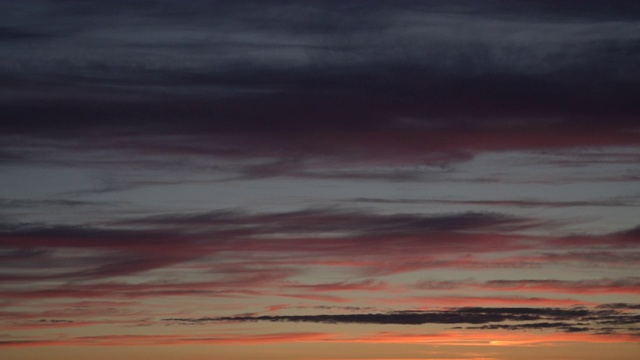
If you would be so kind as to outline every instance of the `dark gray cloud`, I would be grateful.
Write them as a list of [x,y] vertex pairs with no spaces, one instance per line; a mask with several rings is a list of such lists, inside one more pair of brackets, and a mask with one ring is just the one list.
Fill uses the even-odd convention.
[[557,331],[568,332],[586,332],[592,330],[591,328],[581,325],[586,325],[583,323],[574,324],[570,323],[556,322],[551,323],[547,322],[540,323],[527,323],[514,325],[494,324],[489,325],[477,326],[465,327],[468,329],[498,330],[535,330],[552,329]]
[[[43,1],[3,1],[0,36],[4,57],[1,68],[3,131],[45,135],[78,133],[105,127],[148,133],[199,133],[323,130],[369,130],[410,127],[474,131],[480,128],[531,127],[563,132],[577,127],[597,128],[613,134],[633,126],[639,108],[632,94],[638,90],[640,41],[639,7],[632,2],[569,2],[557,7],[541,1],[446,1],[375,1],[342,3],[322,1],[189,1],[178,4],[170,1],[135,1],[104,4],[97,1]],[[531,118],[562,119],[549,123]],[[609,116],[605,127],[599,117]]]
[[434,324],[487,324],[476,327],[468,327],[475,329],[494,329],[517,330],[550,329],[567,332],[600,331],[605,327],[609,333],[622,332],[631,332],[628,325],[640,322],[640,315],[608,308],[604,310],[600,308],[591,309],[585,308],[501,308],[465,307],[438,311],[400,311],[383,313],[359,314],[286,315],[272,316],[242,316],[191,318],[169,318],[164,321],[180,324],[197,324],[219,322],[255,322],[259,321],[276,322],[302,322],[336,324],[371,324],[386,325],[390,324],[411,325]]
[[70,208],[78,207],[83,206],[90,206],[100,204],[96,202],[62,199],[27,200],[23,199],[18,200],[16,199],[12,199],[0,198],[0,210],[4,209],[27,208],[39,207]]
[[526,218],[508,216],[499,213],[479,212],[469,212],[434,215],[410,214],[377,214],[365,212],[335,209],[311,209],[282,213],[262,214],[247,214],[232,212],[216,212],[184,215],[176,214],[162,215],[122,221],[119,225],[136,226],[147,226],[174,229],[192,229],[197,226],[205,230],[225,229],[232,236],[236,230],[240,230],[239,236],[253,234],[260,237],[269,234],[298,234],[302,232],[311,237],[321,234],[333,233],[355,239],[366,238],[370,241],[395,236],[400,238],[415,235],[457,233],[462,243],[463,234],[490,232],[498,233],[518,231],[543,225],[544,221]]
[[604,309],[617,309],[621,310],[630,309],[640,309],[640,304],[619,303],[612,303],[608,304],[602,304],[598,306],[597,307],[597,308]]
[[454,200],[436,199],[394,199],[372,198],[355,198],[357,199],[345,200],[347,202],[356,202],[380,204],[441,204],[464,205],[499,206],[510,207],[548,207],[552,208],[573,207],[583,207],[587,206],[602,207],[635,206],[635,198],[600,200],[574,201],[532,200],[509,199],[511,200]]

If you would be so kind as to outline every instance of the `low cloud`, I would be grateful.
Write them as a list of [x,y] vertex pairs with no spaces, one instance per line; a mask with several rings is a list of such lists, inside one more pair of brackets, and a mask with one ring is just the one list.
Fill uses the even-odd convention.
[[624,311],[619,309],[587,308],[506,308],[463,307],[437,311],[400,311],[383,313],[353,314],[284,315],[252,316],[207,317],[201,318],[168,318],[163,320],[168,322],[182,325],[222,322],[298,322],[336,324],[414,325],[433,324],[487,324],[477,327],[468,327],[472,329],[491,329],[514,330],[549,329],[567,332],[581,332],[585,331],[598,332],[605,328],[610,332],[635,332],[629,325],[640,323],[640,315],[634,312]]

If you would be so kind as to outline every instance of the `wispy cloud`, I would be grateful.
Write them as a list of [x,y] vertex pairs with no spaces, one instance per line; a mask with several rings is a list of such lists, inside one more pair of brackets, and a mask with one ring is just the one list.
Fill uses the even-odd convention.
[[279,343],[295,341],[302,342],[308,342],[313,341],[317,342],[329,340],[334,338],[332,334],[324,333],[275,333],[273,334],[247,335],[217,335],[197,337],[192,337],[179,334],[173,335],[132,335],[134,334],[120,335],[90,336],[73,338],[66,340],[53,339],[49,340],[14,340],[0,341],[0,347],[23,347],[46,346],[138,346],[144,345],[149,346],[170,345],[209,344],[248,344],[271,343]]
[[424,281],[417,284],[417,288],[433,290],[450,290],[454,289],[469,288],[496,291],[512,291],[538,293],[539,292],[549,292],[571,294],[595,294],[622,293],[635,294],[640,293],[640,277],[625,277],[627,278],[611,279],[607,278],[587,280],[559,280],[551,279],[533,280],[529,279],[519,280],[490,280],[485,282],[465,281]]
[[[174,214],[123,220],[97,227],[81,226],[5,225],[0,234],[0,242],[5,248],[3,267],[13,272],[0,276],[4,281],[59,279],[105,279],[142,273],[186,264],[219,254],[233,252],[229,263],[209,265],[217,272],[235,276],[232,272],[258,275],[268,268],[276,279],[292,271],[280,271],[288,266],[298,268],[311,264],[322,266],[350,267],[364,275],[374,276],[438,268],[537,268],[560,261],[578,263],[600,262],[616,265],[633,265],[638,256],[632,251],[621,253],[620,249],[634,249],[637,245],[636,229],[601,235],[542,236],[524,234],[527,230],[543,228],[548,222],[534,219],[491,213],[463,213],[438,215],[398,214],[387,215],[363,212],[324,209],[265,214],[218,212],[195,214]],[[519,290],[571,289],[571,283],[532,281],[525,283],[519,282],[486,284],[496,289]],[[346,290],[357,283],[336,283],[316,286],[325,290],[333,288]],[[573,291],[597,292],[598,284],[586,283]],[[292,283],[290,287],[313,291],[314,286]],[[600,284],[614,292],[616,287],[603,280]],[[25,263],[19,259],[37,259],[37,263]],[[360,283],[371,289],[381,284]],[[576,253],[575,244],[586,250]],[[297,255],[305,255],[306,261],[300,261]],[[618,291],[629,292],[623,286]]]
[[456,200],[432,199],[392,199],[370,198],[356,198],[358,199],[346,200],[346,202],[355,202],[379,204],[440,204],[463,205],[493,206],[506,207],[546,207],[553,208],[576,207],[600,207],[635,206],[634,199],[617,199],[603,200],[581,201],[554,201],[532,200],[521,200],[517,199],[513,200]]

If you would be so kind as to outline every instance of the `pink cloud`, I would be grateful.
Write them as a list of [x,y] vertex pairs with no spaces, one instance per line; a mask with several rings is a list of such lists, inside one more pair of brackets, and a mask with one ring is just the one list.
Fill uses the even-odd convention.
[[477,289],[488,291],[536,292],[568,293],[573,294],[636,294],[640,293],[640,277],[625,277],[627,278],[612,279],[606,278],[587,280],[555,280],[551,279],[537,280],[523,279],[525,280],[492,280],[484,282],[466,281],[424,281],[417,284],[418,288],[429,290]]
[[429,310],[435,308],[449,307],[482,306],[543,306],[547,307],[566,306],[590,306],[597,305],[597,303],[575,299],[563,299],[539,297],[514,296],[469,296],[451,295],[449,296],[419,296],[401,297],[390,299],[379,299],[375,300],[378,304],[395,305],[401,304],[406,305],[411,305],[421,310]]
[[285,287],[289,289],[305,290],[315,292],[353,291],[390,291],[391,289],[387,283],[379,281],[375,281],[370,279],[357,282],[348,282],[346,281],[333,283],[313,284],[307,284],[291,283],[285,284]]

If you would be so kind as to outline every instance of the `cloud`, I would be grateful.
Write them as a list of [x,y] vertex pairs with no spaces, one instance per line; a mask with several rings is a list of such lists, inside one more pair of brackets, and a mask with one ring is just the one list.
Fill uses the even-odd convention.
[[585,331],[596,332],[605,325],[610,332],[634,332],[627,325],[640,323],[640,315],[609,308],[537,308],[531,307],[509,308],[462,307],[436,311],[401,311],[382,313],[356,314],[283,315],[210,317],[198,318],[168,318],[163,320],[168,322],[180,324],[197,324],[215,322],[301,322],[335,324],[417,325],[430,324],[487,324],[480,327],[470,327],[470,329],[495,329],[512,330],[535,329],[553,329],[566,332],[581,332]]
[[479,151],[571,148],[581,146],[634,146],[640,143],[635,120],[640,108],[631,94],[637,92],[638,25],[628,2],[609,5],[603,13],[593,3],[585,10],[549,6],[536,2],[519,2],[506,8],[497,2],[479,3],[464,1],[445,2],[375,1],[363,4],[330,4],[324,1],[286,2],[256,1],[222,2],[193,1],[180,7],[162,0],[156,7],[142,1],[104,6],[89,2],[36,2],[6,4],[0,36],[11,39],[0,72],[5,97],[0,106],[4,115],[3,134],[59,140],[77,149],[120,150],[168,156],[181,154],[249,158],[272,157],[271,163],[243,168],[242,177],[267,177],[282,174],[298,176],[407,179],[416,176],[410,170],[378,175],[363,171],[312,171],[303,160],[328,160],[351,164],[374,159],[390,165],[399,162],[438,164],[466,161]]
[[[216,212],[189,214],[170,214],[120,220],[98,226],[62,226],[35,224],[4,224],[0,230],[0,243],[4,248],[0,256],[7,271],[1,278],[5,281],[27,281],[62,279],[105,279],[144,273],[152,270],[180,266],[227,253],[234,254],[228,263],[212,263],[209,267],[219,274],[257,274],[272,270],[275,278],[280,278],[284,267],[300,269],[311,264],[349,268],[367,277],[438,268],[538,268],[557,262],[580,264],[598,263],[621,266],[634,265],[636,258],[636,229],[600,235],[574,235],[558,237],[525,235],[521,232],[543,228],[548,223],[531,218],[510,216],[497,213],[468,212],[436,215],[408,214],[384,214],[334,209],[310,209],[290,212],[254,214],[241,212]],[[506,290],[529,290],[568,291],[618,291],[627,292],[632,290],[605,281],[572,287],[570,283],[532,281],[485,284]],[[346,289],[353,284],[318,285]],[[298,284],[301,289],[312,291],[308,284]],[[574,251],[576,243],[585,251]],[[516,251],[529,252],[520,254],[508,253]],[[299,260],[299,255],[305,255],[305,261]],[[372,290],[378,285],[369,284]],[[621,253],[621,247],[629,250]]]
[[416,306],[420,309],[428,310],[437,307],[466,306],[472,305],[477,306],[538,306],[542,307],[567,306],[593,306],[597,303],[567,298],[550,298],[546,297],[514,295],[500,296],[472,296],[450,295],[433,295],[400,297],[400,295],[390,299],[381,299],[376,301],[382,304],[393,305],[397,305],[401,304],[405,306],[409,305]]
[[304,290],[316,292],[350,291],[381,291],[389,289],[389,285],[380,281],[364,280],[359,282],[340,282],[334,283],[312,284],[287,284],[287,288]]
[[514,281],[493,280],[489,282],[489,286],[495,286],[495,288],[519,288],[524,290],[541,291],[563,291],[573,293],[590,293],[594,294],[601,293],[638,293],[640,290],[638,277],[630,277],[621,279],[606,279],[569,281],[549,280],[536,280]]
[[20,208],[22,207],[27,208],[44,207],[42,206],[51,207],[72,208],[76,207],[85,206],[97,205],[97,202],[82,201],[78,200],[58,199],[32,200],[18,199],[4,199],[0,198],[0,209],[4,208],[11,209]]
[[616,309],[620,310],[631,309],[640,309],[640,304],[619,303],[611,303],[609,304],[602,304],[597,307],[597,308],[606,309]]
[[581,327],[570,323],[556,322],[554,323],[545,322],[541,323],[529,323],[513,325],[504,325],[498,324],[486,325],[474,327],[466,327],[469,329],[496,330],[498,329],[503,330],[530,330],[553,329],[559,331],[571,333],[576,332],[587,332],[591,330],[589,327]]
[[274,295],[284,297],[299,299],[317,301],[335,303],[347,303],[352,301],[352,299],[346,297],[331,295],[326,295],[311,293],[287,293],[281,292],[283,293],[272,293],[269,295]]
[[[359,2],[252,0],[224,1],[191,0],[179,5],[172,0],[111,2],[85,1],[0,1],[0,135],[0,171],[9,184],[0,203],[0,306],[4,329],[22,334],[0,336],[0,347],[295,343],[299,341],[471,345],[516,345],[560,341],[638,341],[638,278],[629,275],[639,267],[639,228],[613,229],[614,224],[629,224],[637,197],[612,197],[633,188],[640,149],[639,102],[640,6],[637,1],[567,1],[375,0]],[[125,329],[188,324],[208,324],[186,334],[128,336]],[[293,204],[327,204],[349,192],[361,210],[327,208],[286,211]],[[315,332],[270,333],[273,327],[349,329],[350,335]],[[437,193],[439,198],[395,199],[374,186],[382,180],[392,193]],[[513,196],[523,183],[564,186],[540,186],[540,197]],[[203,211],[236,203],[265,211]],[[384,329],[411,328],[415,333],[363,333],[370,328]],[[209,199],[183,202],[207,187]],[[84,329],[101,331],[100,336],[72,336]],[[598,181],[602,196],[584,197]],[[574,225],[600,233],[563,231]],[[405,205],[415,205],[411,213],[393,213]],[[264,190],[276,185],[286,198]],[[592,215],[599,219],[590,224],[575,224]],[[437,213],[442,208],[463,209],[459,212]],[[237,197],[230,189],[251,189]],[[414,284],[423,275],[437,278]],[[460,331],[433,332],[451,326]],[[365,184],[354,193],[347,186]]]
[[97,321],[73,321],[69,320],[47,319],[43,319],[41,320],[10,324],[4,326],[5,329],[10,330],[40,330],[56,328],[55,329],[61,328],[80,327],[90,326],[103,324],[105,322]]
[[421,289],[430,290],[447,290],[467,288],[495,291],[539,292],[547,292],[577,294],[631,294],[640,293],[640,277],[626,277],[625,278],[613,279],[606,278],[586,280],[559,280],[551,279],[533,280],[529,279],[519,280],[490,280],[485,282],[465,281],[433,281],[429,280],[418,283],[417,287]]
[[130,334],[95,336],[84,336],[66,339],[34,340],[0,340],[0,348],[5,347],[26,347],[49,346],[147,346],[174,345],[205,344],[252,344],[271,343],[296,342],[309,342],[336,341],[335,334],[312,332],[301,332],[299,333],[284,333],[262,334],[246,335],[248,334],[226,334],[196,337],[179,334],[165,335],[138,335]]
[[587,235],[567,236],[556,241],[558,245],[567,247],[572,246],[580,246],[583,248],[606,249],[635,248],[640,244],[640,225],[633,228],[604,235],[595,235],[591,236]]
[[[246,230],[241,235],[246,236],[254,231],[258,234],[263,233],[298,233],[304,230],[308,234],[319,232],[351,233],[357,235],[373,234],[394,235],[413,235],[423,233],[433,233],[456,232],[461,233],[486,231],[507,232],[521,230],[541,225],[536,219],[512,217],[497,213],[477,212],[468,212],[438,215],[404,214],[392,214],[386,215],[336,209],[311,209],[298,211],[268,214],[248,214],[225,212],[218,212],[182,215],[178,214],[163,215],[122,221],[120,225],[164,226],[175,229],[197,226],[214,229],[219,226],[228,229],[233,225]],[[232,227],[228,234],[234,234]]]
[[357,199],[345,200],[349,202],[355,202],[379,204],[440,204],[463,205],[493,206],[508,207],[545,207],[554,208],[577,207],[603,207],[634,206],[632,199],[617,199],[603,200],[581,201],[556,201],[534,200],[454,200],[432,199],[394,199],[372,198],[355,198]]
[[[44,271],[22,275],[19,271],[8,277],[25,280],[50,279],[90,279],[129,275],[175,264],[194,259],[215,251],[213,243],[203,247],[197,245],[195,239],[182,234],[154,231],[121,230],[78,226],[32,226],[8,225],[0,229],[0,244],[6,249],[11,251],[5,264],[16,269],[30,267],[15,261],[15,256],[25,256],[38,257],[38,262],[33,266],[40,266]],[[82,257],[67,253],[73,249],[83,249],[88,251]]]
[[[123,220],[101,226],[51,226],[39,224],[5,224],[0,230],[0,242],[3,273],[0,280],[6,283],[32,282],[31,288],[9,287],[3,295],[3,299],[83,298],[146,298],[156,296],[186,296],[207,294],[211,296],[245,296],[260,294],[269,288],[272,296],[338,302],[351,302],[350,291],[382,292],[389,288],[384,282],[372,280],[311,284],[292,281],[293,277],[303,273],[309,265],[326,266],[349,266],[362,274],[383,275],[435,267],[455,266],[457,259],[470,251],[481,253],[511,251],[530,247],[509,233],[534,226],[535,220],[508,217],[498,214],[468,213],[427,216],[412,214],[383,215],[363,212],[331,210],[306,210],[286,213],[251,214],[239,212],[220,212],[196,214],[174,214]],[[165,269],[171,272],[180,271],[208,277],[209,281],[192,282],[160,279],[153,271]],[[126,278],[143,274],[150,277],[143,283],[130,282]],[[430,255],[419,259],[406,254],[429,251]],[[328,291],[339,293],[334,295],[320,294]],[[51,283],[52,279],[66,283]],[[353,263],[355,257],[361,263]]]

